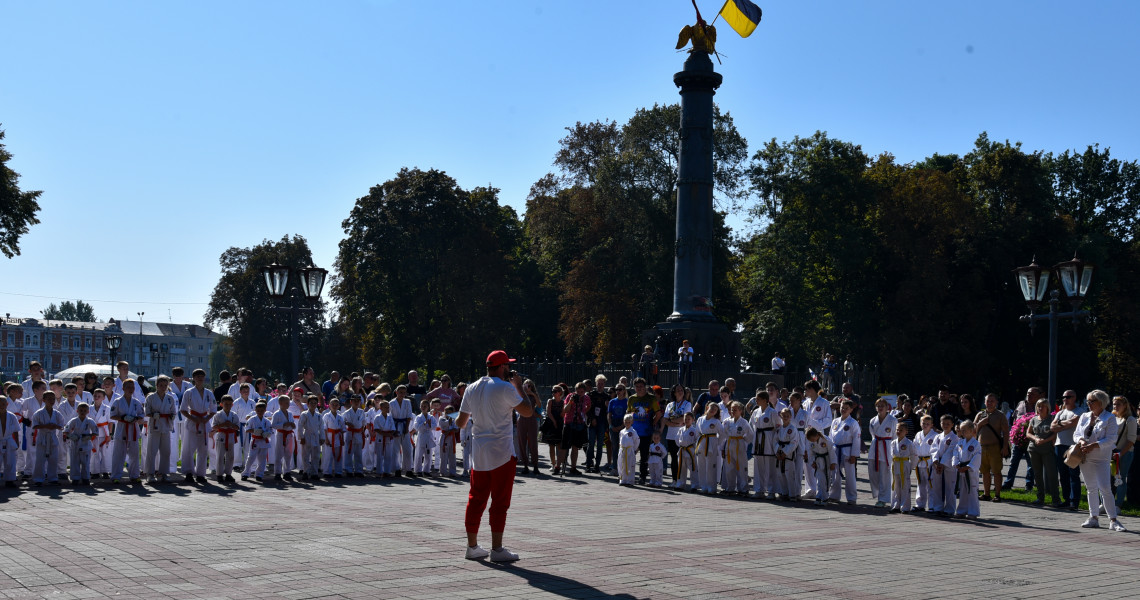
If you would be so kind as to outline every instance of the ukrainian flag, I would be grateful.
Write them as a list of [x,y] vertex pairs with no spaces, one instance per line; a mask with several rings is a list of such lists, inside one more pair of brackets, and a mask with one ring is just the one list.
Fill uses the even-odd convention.
[[719,14],[740,36],[746,38],[755,30],[761,20],[762,12],[758,6],[748,0],[726,0]]

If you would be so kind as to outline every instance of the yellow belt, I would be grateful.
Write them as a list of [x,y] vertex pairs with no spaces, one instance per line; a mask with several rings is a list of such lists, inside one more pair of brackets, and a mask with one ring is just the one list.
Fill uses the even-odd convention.
[[707,434],[702,434],[698,440],[697,444],[699,448],[702,443],[704,443],[704,455],[708,457],[710,443],[709,440],[710,438],[714,438],[718,435],[715,433],[705,433]]
[[[892,492],[895,488],[896,478],[898,482],[898,487],[902,487],[903,476],[906,472],[906,467],[900,466],[899,472],[897,477],[892,477],[891,486],[892,484]],[[902,456],[897,456],[893,458],[894,462],[899,464],[906,463],[910,457]]]
[[[739,468],[739,462],[736,456],[740,449],[740,444],[745,438],[742,436],[729,436],[728,441],[729,446],[725,449],[728,456],[729,464],[736,468]],[[736,445],[734,452],[731,446],[735,442]]]

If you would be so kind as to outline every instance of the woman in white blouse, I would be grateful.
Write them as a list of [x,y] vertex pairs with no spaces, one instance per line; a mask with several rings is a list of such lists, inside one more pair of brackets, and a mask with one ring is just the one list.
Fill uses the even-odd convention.
[[1117,510],[1113,494],[1110,467],[1118,430],[1115,415],[1105,410],[1109,400],[1108,394],[1102,390],[1094,390],[1087,395],[1088,412],[1082,414],[1074,431],[1074,442],[1085,455],[1085,460],[1080,469],[1084,477],[1088,495],[1089,517],[1081,526],[1085,528],[1099,528],[1099,515],[1102,504],[1110,520],[1110,529],[1114,531],[1126,531],[1117,518]]

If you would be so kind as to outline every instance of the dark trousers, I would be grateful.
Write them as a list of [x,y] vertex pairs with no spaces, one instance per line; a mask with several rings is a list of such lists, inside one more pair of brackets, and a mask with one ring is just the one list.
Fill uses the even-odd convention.
[[674,483],[678,479],[679,473],[679,466],[678,459],[679,447],[675,440],[667,440],[666,444],[670,462],[670,470]]
[[1015,445],[1012,450],[1009,469],[1003,487],[1012,487],[1015,481],[1018,468],[1024,458],[1026,465],[1026,489],[1032,489],[1034,484],[1032,464],[1029,459],[1026,447],[1019,445]]
[[1057,469],[1060,482],[1061,494],[1061,501],[1071,506],[1079,506],[1081,498],[1081,484],[1079,468],[1071,468],[1066,465],[1064,461],[1064,455],[1071,446],[1058,444],[1054,446]]
[[586,468],[601,467],[601,458],[606,443],[606,439],[608,428],[604,423],[600,426],[588,427],[588,441],[586,451]]
[[538,421],[537,417],[520,417],[517,424],[518,443],[519,453],[519,462],[525,467],[532,467],[537,470],[538,466]]
[[678,382],[687,387],[691,387],[691,380],[692,362],[688,361],[680,361],[678,368]]
[[652,433],[648,433],[645,435],[640,437],[639,454],[640,462],[640,476],[643,481],[647,478],[648,466],[648,460],[649,448],[652,443]]

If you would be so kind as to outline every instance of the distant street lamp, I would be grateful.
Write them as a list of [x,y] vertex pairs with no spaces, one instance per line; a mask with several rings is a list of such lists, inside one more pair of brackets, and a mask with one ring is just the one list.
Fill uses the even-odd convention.
[[[1031,334],[1037,321],[1047,320],[1049,324],[1048,385],[1047,398],[1052,402],[1056,402],[1057,340],[1057,322],[1062,319],[1071,319],[1075,331],[1080,319],[1091,320],[1091,313],[1080,309],[1091,283],[1094,266],[1084,262],[1075,256],[1072,260],[1056,264],[1052,269],[1044,269],[1037,264],[1035,257],[1030,265],[1014,269],[1020,290],[1029,310],[1029,314],[1020,317],[1020,321],[1029,323]],[[1049,312],[1045,314],[1035,314],[1036,309],[1041,305],[1048,290],[1051,271],[1056,273],[1056,279],[1060,281],[1062,290],[1053,289],[1048,300]],[[1073,309],[1067,312],[1058,312],[1062,291]]]
[[150,345],[150,350],[152,358],[156,364],[156,376],[161,375],[162,374],[161,365],[162,361],[168,356],[169,345],[166,343],[152,343]]
[[114,376],[117,355],[121,346],[122,340],[121,336],[113,335],[105,336],[104,340],[111,357],[111,376]]
[[[272,310],[290,312],[289,324],[291,344],[292,371],[284,379],[295,377],[300,368],[299,343],[300,315],[301,311],[316,311],[320,309],[309,304],[315,304],[319,299],[328,274],[328,270],[310,265],[304,268],[295,270],[290,267],[274,263],[261,269],[268,294],[276,301],[289,297],[289,306],[271,306]],[[299,306],[299,301],[307,304]],[[294,285],[289,285],[291,278]]]

